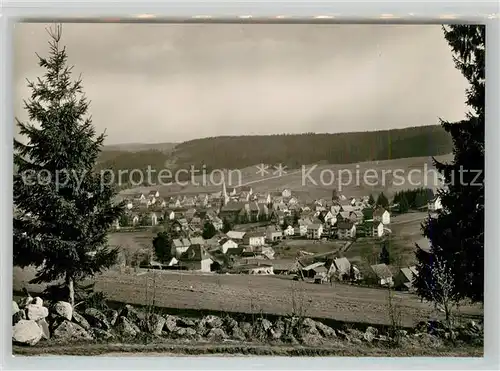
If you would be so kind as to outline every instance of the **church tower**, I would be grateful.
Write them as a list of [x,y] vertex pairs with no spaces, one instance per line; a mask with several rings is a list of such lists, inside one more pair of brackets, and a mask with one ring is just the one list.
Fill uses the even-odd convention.
[[221,198],[221,200],[222,206],[226,206],[229,201],[229,197],[227,193],[225,182],[224,180],[222,187]]

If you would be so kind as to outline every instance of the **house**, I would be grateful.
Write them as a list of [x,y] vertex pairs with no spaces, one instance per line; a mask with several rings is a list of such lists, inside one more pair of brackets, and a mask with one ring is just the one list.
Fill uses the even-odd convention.
[[391,272],[389,268],[386,264],[378,264],[376,265],[372,265],[371,268],[372,270],[375,274],[377,278],[378,282],[381,286],[388,286],[392,287],[393,285],[393,277]]
[[242,242],[246,232],[234,231],[228,231],[226,234],[226,236],[234,241],[238,242]]
[[253,194],[253,190],[251,186],[242,186],[239,188],[242,193],[249,193],[247,194],[251,195]]
[[187,250],[191,245],[191,241],[188,239],[182,238],[178,238],[180,239],[172,239],[171,255],[175,256],[176,258],[180,258],[180,257],[183,253],[187,251]]
[[271,215],[271,221],[274,223],[279,225],[283,225],[285,220],[285,216],[286,216],[285,212],[281,210],[276,210],[278,211],[273,211]]
[[158,223],[158,216],[155,212],[151,212],[153,213],[150,213],[151,226],[156,226]]
[[355,224],[360,223],[363,221],[364,217],[364,215],[362,211],[356,210],[355,211],[351,211],[349,215],[349,219]]
[[132,213],[130,216],[130,218],[132,226],[137,226],[139,223],[140,222],[140,218],[138,214],[136,213]]
[[390,224],[390,213],[382,207],[379,207],[375,209],[373,213],[373,220],[376,221],[382,222],[385,225]]
[[282,239],[283,239],[283,232],[279,229],[273,227],[269,227],[266,231],[266,237],[267,241],[272,242],[278,241]]
[[415,265],[410,267],[401,268],[398,273],[394,278],[394,287],[399,290],[413,290],[413,282],[414,278],[418,276],[418,272]]
[[172,210],[167,210],[164,214],[164,219],[167,220],[174,220],[175,218],[175,212]]
[[434,200],[429,201],[427,205],[429,213],[430,212],[435,212],[441,209],[442,209],[442,207],[441,198],[438,196],[433,199]]
[[259,246],[261,246],[265,244],[265,234],[261,232],[246,232],[243,238],[243,243],[252,247]]
[[349,213],[353,211],[355,211],[355,207],[349,203],[347,204],[342,204],[340,205],[341,211],[343,211]]
[[[290,225],[288,225],[286,229],[283,232],[284,236],[293,236],[295,233],[295,229]],[[307,234],[307,230],[306,228],[306,232]]]
[[266,195],[257,195],[255,198],[255,202],[256,200],[259,204],[263,204],[268,205],[271,203],[271,196],[269,193]]
[[126,209],[131,210],[134,206],[133,202],[131,200],[127,199],[123,200],[123,201],[125,204]]
[[350,275],[351,265],[348,259],[344,257],[341,258],[337,258],[332,260],[326,264],[328,271],[327,275],[330,277],[334,277],[340,280],[346,279]]
[[350,212],[348,211],[341,211],[336,215],[337,221],[351,221]]
[[220,250],[225,254],[226,254],[229,249],[233,249],[238,247],[238,244],[232,240],[228,238],[223,238],[218,242]]
[[323,233],[323,225],[321,224],[309,224],[307,227],[307,238],[310,239],[320,239]]
[[241,202],[231,201],[230,200],[227,204],[222,206],[218,216],[222,219],[226,218],[229,222],[234,223],[238,218],[238,217],[243,209],[245,208],[245,204]]
[[290,198],[292,195],[292,191],[289,189],[283,189],[281,192],[281,196],[284,198]]
[[158,191],[153,190],[148,193],[148,198],[159,198],[160,195]]
[[366,236],[375,237],[382,237],[384,233],[384,228],[383,224],[379,221],[366,221],[365,223],[364,221],[365,234]]
[[292,196],[292,197],[289,198],[287,202],[289,207],[291,206],[298,205],[299,201],[298,198]]
[[213,260],[206,250],[202,245],[198,244],[193,244],[183,253],[179,259],[179,266],[185,268],[189,270],[193,270],[205,272],[210,272]]
[[356,235],[356,226],[350,221],[342,220],[337,223],[337,235],[338,239],[350,239],[355,237]]
[[223,226],[223,221],[218,217],[217,216],[209,218],[210,222],[211,222],[215,229],[219,231],[222,230]]
[[136,204],[146,204],[148,202],[145,196],[141,193],[138,193],[133,196],[133,202]]

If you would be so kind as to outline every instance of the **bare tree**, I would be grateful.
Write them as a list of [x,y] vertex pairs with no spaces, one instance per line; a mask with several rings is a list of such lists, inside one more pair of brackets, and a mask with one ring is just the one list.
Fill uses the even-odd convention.
[[455,291],[455,286],[454,277],[450,267],[447,266],[446,262],[435,256],[431,269],[431,280],[427,283],[427,287],[430,293],[431,299],[436,309],[441,310],[445,315],[446,326],[451,329],[453,310],[458,307],[459,299]]

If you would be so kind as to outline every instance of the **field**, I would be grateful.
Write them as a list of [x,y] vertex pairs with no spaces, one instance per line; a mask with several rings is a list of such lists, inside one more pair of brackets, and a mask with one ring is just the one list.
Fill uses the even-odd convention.
[[[307,165],[304,172],[300,169],[285,169],[286,173],[279,176],[273,174],[274,168],[268,168],[269,173],[264,176],[257,174],[258,168],[254,166],[226,173],[225,178],[226,186],[251,185],[255,192],[267,192],[288,188],[292,190],[304,201],[331,196],[332,189],[336,188],[339,192],[348,196],[362,196],[372,193],[378,194],[383,191],[389,197],[401,190],[422,187],[436,188],[436,184],[431,157],[409,158],[352,164],[336,165]],[[122,191],[123,196],[137,192],[147,192],[153,189],[158,190],[163,197],[178,194],[194,194],[220,191],[222,182],[218,173],[214,173],[213,178],[210,173],[204,177],[200,175],[193,177],[193,181],[188,184],[161,185],[154,187],[138,187]],[[436,156],[439,161],[451,161],[451,155]],[[404,174],[404,178],[398,178]],[[363,174],[367,176],[366,181]],[[313,169],[310,173],[308,169]],[[371,174],[375,172],[376,176]],[[397,169],[398,173],[394,174]],[[165,182],[169,181],[168,177]]]

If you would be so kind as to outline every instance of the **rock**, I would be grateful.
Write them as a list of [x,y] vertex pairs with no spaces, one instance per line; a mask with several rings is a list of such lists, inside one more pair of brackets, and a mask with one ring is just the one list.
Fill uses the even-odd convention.
[[442,346],[443,344],[441,340],[435,336],[430,334],[424,333],[419,338],[419,340],[420,344],[426,347],[434,348],[438,348]]
[[138,336],[136,335],[140,333],[140,329],[126,317],[122,316],[119,316],[115,324],[115,328],[117,332],[123,336],[129,337],[133,337]]
[[13,326],[18,323],[18,322],[22,320],[26,320],[26,312],[23,310],[19,310],[19,311],[15,313],[12,317],[12,324]]
[[152,313],[147,317],[146,322],[147,331],[155,335],[161,335],[163,329],[166,323],[166,319],[163,317],[157,314]]
[[84,328],[77,324],[69,321],[65,319],[53,332],[53,338],[55,339],[67,341],[74,340],[92,340],[92,337]]
[[111,326],[110,325],[105,315],[100,311],[94,308],[89,308],[84,311],[84,316],[89,323],[92,327],[98,328],[106,330],[109,330]]
[[33,346],[39,342],[43,335],[42,329],[40,327],[34,320],[21,320],[13,326],[12,341],[17,344],[25,345],[29,345]]
[[93,328],[91,332],[93,336],[95,339],[104,340],[110,340],[115,338],[115,336],[109,331],[104,330],[96,328]]
[[214,327],[214,328],[211,329],[207,335],[207,338],[210,340],[221,341],[228,338],[227,334],[225,333],[223,329]]
[[328,338],[334,338],[336,337],[336,333],[334,329],[322,323],[323,322],[316,321],[316,323],[315,324],[317,329],[322,336]]
[[352,343],[353,339],[363,340],[364,338],[364,333],[356,329],[348,329],[347,332],[349,335],[350,338]]
[[363,335],[363,339],[369,343],[371,343],[375,338],[378,334],[378,330],[376,328],[369,326]]
[[297,325],[295,333],[298,339],[303,342],[302,338],[310,336],[315,336],[321,338],[321,336],[316,326],[316,322],[313,320],[309,318],[305,318],[304,320]]
[[192,327],[196,326],[196,322],[191,319],[182,317],[181,317],[177,319],[177,326],[182,327]]
[[50,339],[50,333],[49,326],[46,320],[45,319],[41,319],[41,320],[36,321],[39,326],[42,330],[42,338],[47,340]]
[[285,336],[281,339],[285,342],[294,345],[298,345],[300,344],[298,340],[291,334],[287,335],[283,335]]
[[107,310],[104,313],[108,320],[111,326],[114,326],[119,315],[118,311],[111,309]]
[[223,326],[223,322],[221,318],[217,316],[213,315],[207,315],[209,316],[205,316],[201,321],[200,324],[203,323],[204,327],[208,328],[206,329],[220,328]]
[[81,315],[77,312],[75,310],[72,314],[72,321],[78,324],[83,328],[86,330],[90,330],[91,327],[88,321]]
[[237,340],[242,341],[246,340],[246,337],[244,333],[240,327],[238,326],[236,326],[231,329],[229,333],[232,338]]
[[20,311],[18,304],[14,301],[12,301],[12,315],[14,315]]
[[306,334],[302,336],[301,335],[300,341],[301,339],[302,344],[309,346],[317,346],[322,344],[324,342],[323,341],[322,337],[318,334],[319,335],[311,334]]
[[178,318],[174,316],[168,315],[165,317],[165,321],[164,328],[169,332],[175,332],[177,329],[177,322]]
[[192,329],[194,328],[186,327],[178,327],[175,332],[176,335],[180,337],[187,337],[191,338],[196,336],[197,334],[196,330]]
[[351,340],[349,335],[344,331],[340,330],[337,330],[337,334],[340,339],[344,340],[349,341]]
[[35,321],[46,318],[47,317],[49,313],[48,308],[41,306],[33,304],[28,304],[26,307],[26,312],[28,320],[32,320]]
[[252,334],[252,325],[248,322],[240,322],[239,325],[239,327],[246,338],[250,338]]
[[43,306],[43,300],[39,297],[35,297],[32,302],[32,303],[29,304],[33,304],[39,306]]
[[226,328],[227,329],[231,329],[235,327],[238,327],[238,321],[228,316],[226,317],[225,317],[223,321]]
[[54,313],[70,321],[72,320],[73,310],[73,309],[70,303],[63,301],[59,301],[54,304],[52,309]]
[[134,324],[139,325],[146,317],[145,313],[130,305],[126,305],[121,312],[120,315],[125,317]]
[[18,301],[18,306],[20,309],[24,309],[25,307],[33,302],[33,297],[29,296],[26,296],[22,298]]

